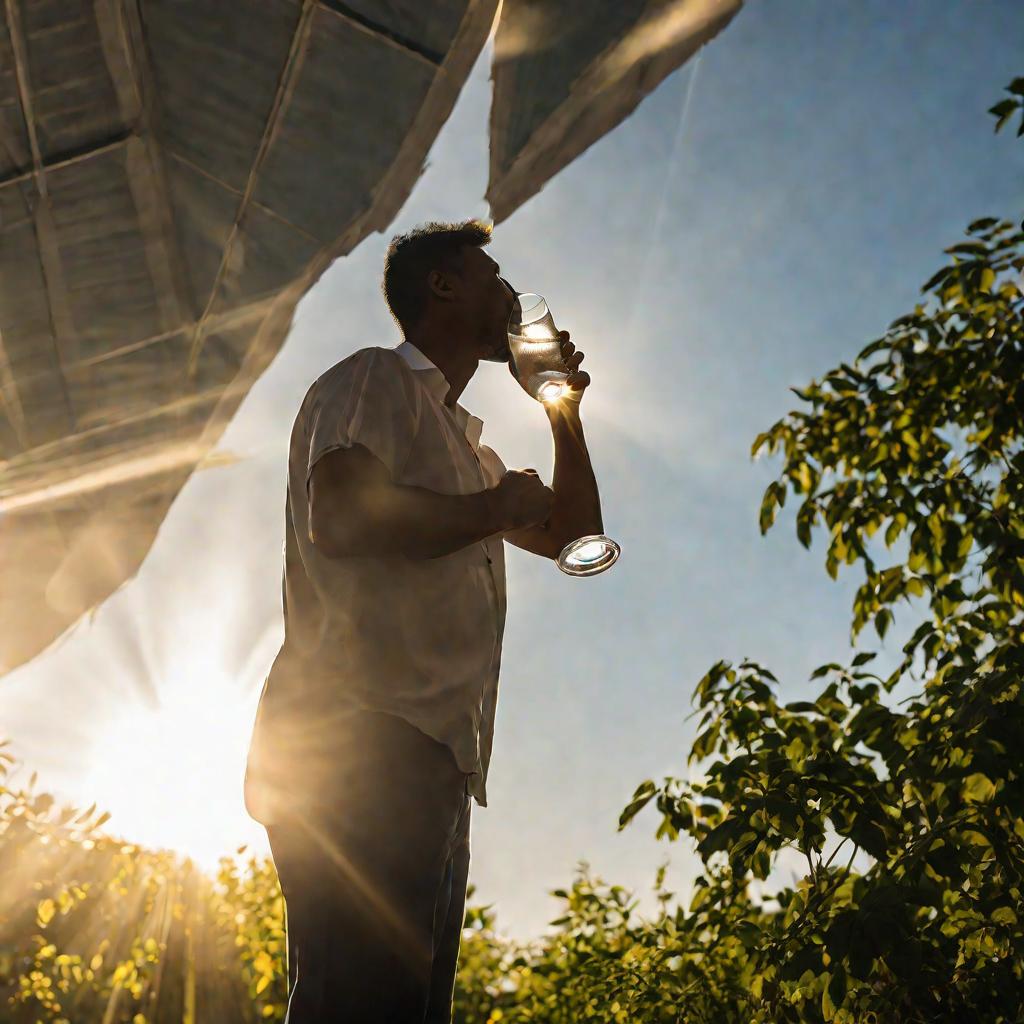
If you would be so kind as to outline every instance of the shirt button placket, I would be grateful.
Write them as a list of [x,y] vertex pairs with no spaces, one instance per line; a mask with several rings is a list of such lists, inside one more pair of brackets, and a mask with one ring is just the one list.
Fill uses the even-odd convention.
[[[474,457],[480,474],[481,482],[486,490],[487,484],[486,478],[478,452],[464,435],[463,437],[470,449]],[[485,556],[489,566],[493,566],[493,560],[490,555],[485,542],[484,544]]]

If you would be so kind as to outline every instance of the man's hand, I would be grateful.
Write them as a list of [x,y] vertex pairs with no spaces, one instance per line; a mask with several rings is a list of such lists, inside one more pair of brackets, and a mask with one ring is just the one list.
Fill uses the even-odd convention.
[[570,407],[578,410],[584,391],[591,384],[591,379],[588,373],[579,369],[581,363],[584,358],[584,352],[578,351],[570,340],[569,331],[560,331],[559,336],[561,343],[561,355],[565,368],[569,375],[566,381],[562,396],[556,401],[547,404],[551,412],[557,411],[557,407],[568,403]]
[[542,483],[535,469],[508,470],[490,493],[496,509],[496,517],[503,531],[514,530],[546,523],[550,515],[554,499],[553,491]]

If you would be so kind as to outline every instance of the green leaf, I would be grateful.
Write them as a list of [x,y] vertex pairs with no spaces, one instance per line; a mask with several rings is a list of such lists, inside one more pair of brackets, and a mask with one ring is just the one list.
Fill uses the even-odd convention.
[[780,976],[785,979],[792,980],[799,979],[805,972],[810,971],[817,973],[821,970],[822,963],[821,956],[821,946],[810,944],[801,949],[784,963],[780,970]]
[[795,713],[803,713],[816,712],[819,710],[816,704],[812,702],[802,701],[788,703],[785,706],[785,710]]
[[988,254],[988,248],[983,242],[972,240],[957,243],[943,251],[955,255],[978,256],[983,256]]
[[649,803],[656,793],[656,786],[652,780],[646,780],[635,791],[631,801],[619,816],[618,828],[619,832]]
[[965,779],[961,792],[964,799],[969,802],[989,802],[995,794],[996,788],[994,784],[988,776],[982,773],[973,773]]
[[922,292],[930,292],[945,281],[953,271],[952,267],[946,266],[937,271],[922,287]]
[[847,957],[850,947],[856,921],[856,912],[852,910],[845,910],[836,915],[826,931],[824,938],[826,948],[833,961],[842,961]]
[[37,907],[37,922],[40,927],[45,927],[53,918],[56,910],[56,906],[53,899],[46,898],[40,901]]
[[698,850],[702,857],[706,858],[712,854],[726,849],[737,839],[742,832],[746,831],[746,822],[741,818],[728,818],[713,829],[698,845]]
[[692,745],[691,752],[691,756],[696,760],[701,760],[710,754],[718,740],[721,728],[720,722],[716,721],[705,730],[697,736]]
[[1003,906],[998,908],[991,913],[990,920],[995,924],[1011,926],[1016,924],[1018,920],[1017,915],[1011,907],[1007,906]]
[[760,531],[764,535],[775,522],[777,511],[784,503],[785,494],[784,485],[774,480],[766,489],[762,502],[760,513]]
[[874,623],[878,636],[883,640],[889,626],[893,620],[892,612],[888,608],[883,608],[877,612],[874,618]]
[[831,997],[829,988],[826,984],[822,992],[821,1001],[821,1010],[824,1021],[829,1022],[835,1018],[836,1012],[836,1007]]
[[836,1008],[840,1008],[844,1003],[847,991],[847,974],[845,969],[841,963],[832,968],[831,977],[827,986],[827,990],[832,1001]]
[[989,113],[996,117],[995,132],[999,132],[1004,126],[1013,113],[1019,106],[1018,102],[1011,98],[1009,98],[999,102],[989,109]]
[[816,505],[808,498],[798,511],[796,518],[796,532],[799,542],[806,548],[810,548],[812,540],[812,530],[817,514]]
[[986,230],[994,226],[998,223],[998,218],[992,217],[984,217],[975,220],[969,224],[968,231],[974,233]]
[[884,832],[877,822],[862,814],[856,814],[848,828],[844,829],[837,828],[838,833],[850,836],[854,843],[876,859],[881,860],[887,855],[887,840]]
[[763,432],[758,434],[753,443],[750,451],[751,457],[756,457],[763,446],[769,444],[771,437],[770,432]]

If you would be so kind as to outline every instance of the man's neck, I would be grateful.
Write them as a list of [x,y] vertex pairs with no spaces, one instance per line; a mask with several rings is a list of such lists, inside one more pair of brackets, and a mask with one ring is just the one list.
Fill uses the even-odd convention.
[[456,403],[477,370],[479,365],[479,359],[460,345],[453,343],[453,338],[434,329],[422,329],[406,332],[405,339],[423,353],[444,375],[450,386],[444,403],[451,406]]

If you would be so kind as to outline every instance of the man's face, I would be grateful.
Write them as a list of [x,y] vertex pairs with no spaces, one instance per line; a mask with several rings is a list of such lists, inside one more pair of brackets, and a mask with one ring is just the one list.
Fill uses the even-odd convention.
[[500,265],[482,249],[468,246],[464,251],[462,274],[465,295],[473,322],[479,324],[480,359],[508,363],[511,357],[508,343],[507,326],[517,296],[509,284],[499,276]]

